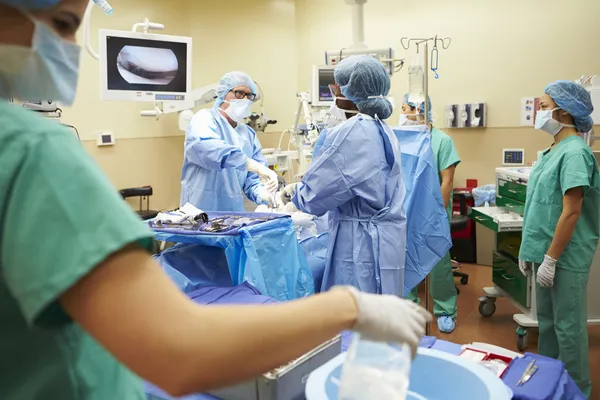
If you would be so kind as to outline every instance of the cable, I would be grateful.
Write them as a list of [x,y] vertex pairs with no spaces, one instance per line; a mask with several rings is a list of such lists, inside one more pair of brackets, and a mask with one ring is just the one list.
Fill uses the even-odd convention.
[[81,140],[80,135],[77,129],[77,128],[72,125],[62,123],[60,124],[66,127],[70,128],[74,130],[79,140]]

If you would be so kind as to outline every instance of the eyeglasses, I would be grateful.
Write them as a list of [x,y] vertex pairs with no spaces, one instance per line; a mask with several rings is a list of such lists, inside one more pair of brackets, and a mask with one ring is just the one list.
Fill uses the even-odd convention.
[[246,98],[252,101],[254,101],[256,98],[256,94],[250,92],[246,92],[242,90],[232,90],[233,93],[236,98],[240,100]]

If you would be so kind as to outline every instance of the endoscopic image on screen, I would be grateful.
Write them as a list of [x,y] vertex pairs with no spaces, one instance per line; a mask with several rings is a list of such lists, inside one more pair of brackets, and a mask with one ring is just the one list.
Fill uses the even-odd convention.
[[117,57],[117,67],[120,74],[123,79],[130,84],[139,84],[166,85],[170,84],[177,75],[179,66],[177,58],[174,52],[170,49],[134,46],[126,45],[120,51]]

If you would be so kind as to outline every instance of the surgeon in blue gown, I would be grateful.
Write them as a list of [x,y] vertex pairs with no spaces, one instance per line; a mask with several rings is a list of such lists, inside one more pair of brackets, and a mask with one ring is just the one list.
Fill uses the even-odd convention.
[[268,204],[273,202],[273,193],[277,188],[277,174],[267,166],[256,132],[241,121],[250,115],[250,107],[257,97],[257,86],[246,73],[234,71],[223,76],[217,90],[217,98],[214,108],[201,110],[194,115],[186,131],[184,159],[181,178],[181,191],[180,206],[188,202],[205,211],[244,211],[244,193],[249,200],[259,204]]
[[384,67],[371,56],[353,56],[341,61],[334,71],[335,84],[332,88],[336,98],[336,107],[341,108],[350,101],[357,106],[359,113],[328,131],[320,151],[301,183],[288,185],[282,193],[283,202],[291,200],[300,211],[320,216],[329,211],[329,228],[331,236],[322,288],[323,291],[340,284],[349,284],[365,292],[403,295],[403,278],[406,243],[406,218],[403,208],[405,188],[402,180],[399,143],[391,129],[382,121],[392,115],[392,104],[385,98],[390,88],[390,79]]

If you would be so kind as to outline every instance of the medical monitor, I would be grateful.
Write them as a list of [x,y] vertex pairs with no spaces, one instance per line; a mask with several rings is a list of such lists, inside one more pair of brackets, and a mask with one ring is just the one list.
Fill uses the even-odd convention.
[[333,101],[333,97],[331,92],[329,86],[335,83],[334,78],[334,66],[313,66],[313,80],[311,93],[312,95],[312,105],[316,107],[329,107]]
[[192,41],[191,37],[183,37],[124,31],[100,30],[99,37],[101,99],[106,100],[139,101],[185,101],[191,89]]

